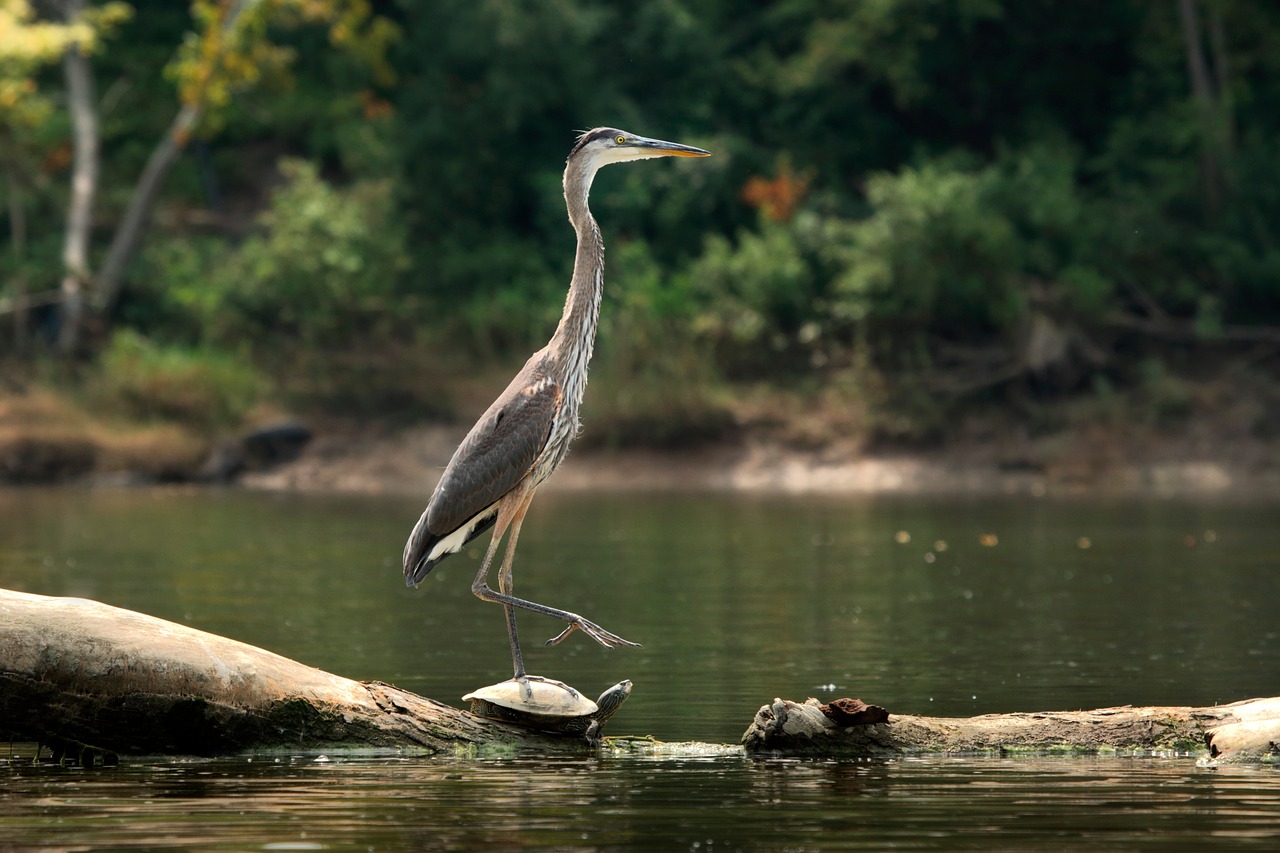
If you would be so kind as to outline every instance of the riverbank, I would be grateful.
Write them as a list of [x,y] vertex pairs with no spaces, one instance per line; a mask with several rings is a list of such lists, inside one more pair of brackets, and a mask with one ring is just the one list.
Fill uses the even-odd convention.
[[[870,494],[1153,494],[1165,496],[1280,494],[1280,465],[1275,444],[1258,440],[1221,442],[1189,435],[1130,437],[1122,444],[1097,429],[1043,440],[1001,438],[984,441],[968,438],[942,448],[916,451],[878,451],[836,446],[799,450],[757,433],[745,433],[732,442],[683,451],[576,449],[545,490],[703,490],[788,493]],[[248,473],[240,479],[245,486],[257,489],[428,495],[465,431],[456,427],[424,427],[389,433],[337,426],[319,430],[314,443],[296,460],[266,471]]]
[[[804,423],[738,415],[735,429],[722,441],[682,450],[616,449],[592,446],[590,429],[546,490],[704,490],[792,493],[871,494],[1039,494],[1280,495],[1280,430],[1257,430],[1257,415],[1243,419],[1235,406],[1207,407],[1175,425],[1155,425],[1124,417],[1084,418],[1054,430],[1037,431],[1006,412],[972,415],[956,425],[949,439],[924,449],[874,445],[831,413],[807,411]],[[421,425],[393,430],[378,425],[316,418],[305,423],[313,438],[290,462],[260,461],[236,473],[224,463],[240,437],[198,435],[172,424],[131,424],[105,420],[50,392],[30,392],[0,398],[0,483],[87,483],[96,485],[183,481],[223,481],[234,475],[247,489],[428,495],[466,430],[465,425]]]

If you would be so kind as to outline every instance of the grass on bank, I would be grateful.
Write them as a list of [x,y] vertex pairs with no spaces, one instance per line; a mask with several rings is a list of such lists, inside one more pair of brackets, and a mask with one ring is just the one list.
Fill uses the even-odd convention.
[[104,474],[118,472],[153,480],[186,479],[197,469],[209,452],[208,439],[176,423],[148,423],[108,416],[92,410],[74,395],[47,387],[29,387],[23,391],[0,396],[0,479],[20,483],[54,482],[75,479],[93,473]]

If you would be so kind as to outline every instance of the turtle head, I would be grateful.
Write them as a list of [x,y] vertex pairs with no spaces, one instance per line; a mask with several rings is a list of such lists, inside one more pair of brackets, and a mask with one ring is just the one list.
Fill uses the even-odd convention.
[[618,710],[630,695],[633,685],[630,680],[624,680],[604,691],[597,700],[598,711],[595,716],[601,723]]

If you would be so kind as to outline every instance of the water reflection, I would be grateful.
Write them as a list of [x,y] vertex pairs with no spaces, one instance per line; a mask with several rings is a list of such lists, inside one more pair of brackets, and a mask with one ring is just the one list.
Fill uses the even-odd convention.
[[98,773],[26,767],[3,770],[7,794],[20,806],[3,818],[9,840],[20,847],[42,841],[64,846],[274,849],[303,844],[318,849],[459,849],[483,845],[497,849],[804,849],[825,850],[1054,848],[1066,841],[1114,850],[1157,838],[1193,842],[1200,850],[1266,843],[1279,837],[1280,781],[1271,769],[1202,770],[1155,759],[923,759],[893,762],[644,759],[570,760],[321,759],[305,757],[130,765]]

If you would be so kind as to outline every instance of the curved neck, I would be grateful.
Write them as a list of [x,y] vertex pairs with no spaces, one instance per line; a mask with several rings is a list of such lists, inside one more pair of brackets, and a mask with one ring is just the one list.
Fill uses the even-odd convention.
[[580,400],[586,384],[586,368],[592,354],[603,290],[603,264],[604,246],[601,234],[588,206],[588,195],[596,169],[593,164],[571,161],[566,166],[564,177],[564,191],[569,218],[577,234],[577,247],[573,272],[563,314],[550,343],[551,353],[558,363],[561,376],[566,386],[566,396],[576,405]]

